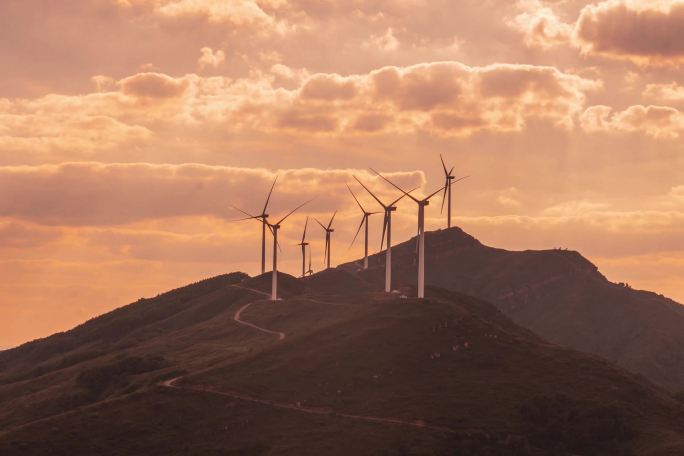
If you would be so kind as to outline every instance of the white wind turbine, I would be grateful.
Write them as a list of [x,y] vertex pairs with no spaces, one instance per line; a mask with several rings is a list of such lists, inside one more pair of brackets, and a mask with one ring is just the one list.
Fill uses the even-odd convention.
[[262,225],[261,259],[261,274],[265,274],[266,250],[266,229],[268,225],[268,221],[267,220],[269,215],[266,211],[274,188],[278,179],[277,175],[269,192],[264,206],[260,215],[254,216],[239,208],[232,206],[232,208],[248,216],[247,218],[241,219],[237,221],[254,219],[260,221]]
[[368,254],[369,232],[369,216],[380,213],[378,212],[370,212],[366,211],[359,201],[354,193],[347,184],[347,187],[352,196],[361,210],[363,215],[362,216],[361,222],[353,239],[350,245],[350,247],[353,245],[361,230],[361,228],[365,226],[364,252],[363,267],[364,270],[368,269]]
[[429,205],[429,200],[444,189],[441,187],[436,191],[428,196],[420,200],[414,197],[378,172],[372,169],[372,171],[388,183],[413,200],[418,206],[418,298],[424,298],[424,219],[425,207]]
[[447,227],[451,229],[452,211],[452,185],[469,177],[470,176],[465,176],[458,179],[455,178],[452,173],[454,169],[453,165],[449,171],[447,168],[441,154],[440,153],[440,158],[443,168],[445,175],[445,181],[444,194],[442,200],[442,204],[440,213],[443,213],[444,205],[448,196],[448,202],[447,211],[448,215],[447,218],[448,222]]
[[302,254],[302,277],[306,277],[305,276],[307,272],[306,267],[306,247],[310,245],[306,240],[306,235],[309,217],[307,216],[301,242],[296,245],[301,246]]
[[311,201],[310,200],[298,206],[290,212],[277,222],[272,224],[267,222],[268,225],[272,232],[273,236],[273,260],[272,283],[272,292],[271,294],[273,302],[277,300],[277,254],[279,246],[277,236],[278,238],[278,231],[285,220],[296,211]]
[[387,247],[385,255],[385,292],[390,293],[391,291],[392,259],[391,255],[392,251],[391,236],[391,227],[392,213],[397,209],[396,204],[406,196],[402,194],[402,196],[388,204],[385,204],[362,183],[355,175],[354,179],[383,207],[384,213],[383,229],[381,241],[380,251],[382,249],[386,234],[387,238]]
[[323,225],[318,219],[315,219],[318,224],[324,229],[326,233],[325,238],[324,263],[326,263],[327,269],[330,269],[331,259],[331,235],[335,230],[331,228],[334,219],[336,215],[337,211],[335,211],[332,216],[327,226]]

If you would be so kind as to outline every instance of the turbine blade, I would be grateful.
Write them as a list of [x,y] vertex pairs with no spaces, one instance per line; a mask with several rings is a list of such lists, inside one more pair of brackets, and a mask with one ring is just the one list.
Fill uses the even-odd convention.
[[440,188],[428,196],[423,199],[422,201],[427,201],[434,196],[443,190],[446,187],[440,187]]
[[450,177],[452,173],[455,167],[456,166],[452,166],[448,173],[448,174]]
[[363,227],[363,224],[367,217],[364,215],[361,220],[361,222],[353,239],[349,247],[350,248],[352,247],[360,232],[362,227]]
[[305,225],[302,238],[302,245],[305,241],[306,233],[307,232],[307,228],[309,217],[307,216],[305,223]]
[[441,154],[440,152],[440,157],[441,163],[443,167],[444,171],[447,176],[449,175],[449,171],[448,173],[445,163]]
[[312,199],[309,200],[301,204],[292,210],[275,224],[280,225],[282,222],[299,209],[307,204],[312,201],[314,200]]
[[472,176],[468,175],[466,176],[464,176],[454,181],[452,184],[455,183],[459,182],[468,178]]
[[388,223],[388,216],[386,211],[385,214],[383,222],[383,228],[381,240],[381,245],[380,249],[382,252],[384,243],[386,231]]
[[444,187],[444,191],[442,199],[441,209],[440,210],[440,214],[442,214],[446,200],[447,194],[448,189],[450,185],[450,181],[447,175],[446,182],[446,183]]
[[231,205],[232,208],[245,215],[250,218],[259,218],[259,216],[256,216],[245,211],[237,207],[238,206]]
[[330,229],[337,213],[337,209],[333,214],[333,215],[327,227],[329,229]]
[[384,205],[376,196],[376,195],[371,192],[356,176],[353,176],[356,181],[376,200],[383,208],[384,208],[388,207]]
[[349,191],[353,197],[357,204],[364,213],[366,212],[365,210],[348,184],[347,187]]
[[245,218],[229,220],[231,222],[236,222],[250,220],[260,220],[260,218],[258,217],[245,217]]
[[385,177],[383,176],[377,171],[372,168],[371,169],[372,173],[373,172],[384,180],[391,185],[400,191],[406,196],[410,197],[412,199],[418,204],[419,200],[415,198],[400,187]]
[[[403,194],[402,195],[390,204],[390,206],[393,206],[403,199],[403,198],[407,195]],[[416,187],[407,192],[409,194],[418,189],[420,187]]]
[[326,226],[321,223],[318,219],[314,218],[315,221],[325,230],[326,230]]
[[278,176],[276,176],[273,183],[268,195],[263,209],[262,214],[265,214],[274,188],[278,179]]

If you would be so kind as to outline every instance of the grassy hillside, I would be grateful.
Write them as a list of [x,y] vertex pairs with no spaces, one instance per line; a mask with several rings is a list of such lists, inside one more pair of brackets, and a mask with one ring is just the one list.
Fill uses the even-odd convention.
[[[684,414],[681,404],[648,382],[602,360],[550,344],[512,322],[488,302],[436,288],[428,289],[429,300],[420,301],[354,289],[357,275],[329,270],[321,279],[303,282],[281,274],[285,300],[273,303],[251,289],[268,291],[269,275],[251,279],[239,274],[223,276],[128,306],[94,320],[70,332],[1,354],[0,390],[0,454],[60,454],[399,455],[571,455],[681,454],[684,450]],[[322,280],[335,283],[335,274],[350,292],[327,288]],[[259,331],[258,327],[285,332],[285,339]],[[233,320],[237,311],[254,328]],[[89,350],[98,352],[86,358],[75,355]],[[31,360],[37,360],[41,370],[32,372]]]
[[[459,229],[426,232],[426,283],[478,297],[493,303],[516,323],[531,330],[547,340],[585,352],[599,355],[672,391],[684,391],[684,307],[656,293],[634,290],[625,285],[610,283],[593,264],[574,251],[558,250],[513,252],[485,246]],[[393,254],[396,287],[416,285],[415,239],[394,247]],[[384,254],[371,257],[369,271],[360,274],[354,264],[343,265],[340,269],[354,275],[368,287],[378,290],[384,282]]]

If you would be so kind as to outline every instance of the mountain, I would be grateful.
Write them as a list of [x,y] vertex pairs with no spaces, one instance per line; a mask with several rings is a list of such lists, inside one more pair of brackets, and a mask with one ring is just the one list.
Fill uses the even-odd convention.
[[[492,303],[515,322],[551,342],[603,357],[674,392],[684,391],[684,307],[672,300],[652,292],[642,291],[608,281],[593,264],[577,252],[559,249],[539,251],[508,251],[486,246],[458,228],[426,232],[426,283],[481,298]],[[393,274],[397,285],[414,285],[416,281],[415,238],[393,248]],[[377,289],[384,283],[384,253],[371,256],[369,271],[359,272],[356,263],[341,265],[341,269],[360,276],[366,287]]]
[[270,274],[252,278],[240,273],[220,276],[125,306],[68,331],[0,353],[0,455],[149,454],[296,455],[663,455],[684,453],[684,406],[663,389],[602,359],[549,343],[513,322],[487,301],[441,288],[429,287],[425,301],[371,291],[373,284],[356,272],[338,268],[301,280],[278,274],[284,301],[269,301]]

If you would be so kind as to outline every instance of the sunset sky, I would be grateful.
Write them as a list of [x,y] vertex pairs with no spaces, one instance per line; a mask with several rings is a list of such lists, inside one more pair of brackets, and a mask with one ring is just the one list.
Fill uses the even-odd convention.
[[[339,209],[332,249],[333,264],[360,256],[361,245],[347,250],[361,216],[344,186],[356,175],[390,198],[396,193],[371,176],[368,166],[393,174],[403,185],[421,185],[422,193],[431,193],[442,184],[440,152],[456,174],[473,176],[454,187],[455,223],[486,244],[509,249],[571,248],[591,259],[608,278],[684,301],[684,0],[519,0],[3,0],[0,4],[0,349],[65,329],[126,303],[207,277],[238,270],[253,274],[259,270],[260,227],[255,223],[230,221],[241,216],[229,204],[257,212],[275,175],[281,176],[270,208],[276,218],[307,198],[318,197],[306,210],[288,220],[282,228],[282,270],[297,273],[300,249],[295,246],[307,214],[326,218]],[[395,219],[395,239],[400,242],[415,234],[416,205],[404,201]],[[323,230],[311,226],[315,270],[323,266]],[[428,230],[445,226],[438,199],[427,209]],[[371,219],[372,249],[379,248],[380,216]],[[374,202],[359,191],[370,210]]]

